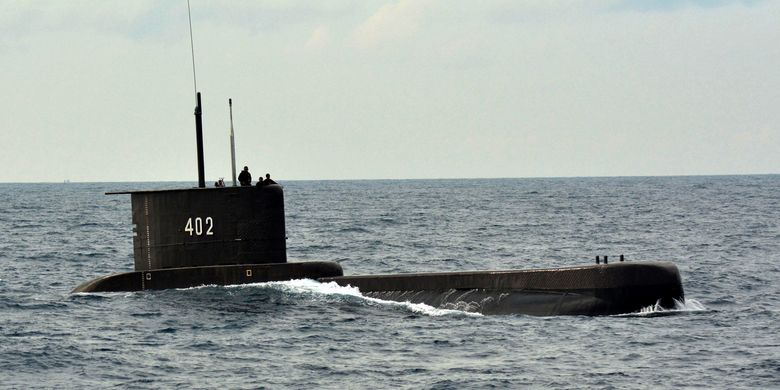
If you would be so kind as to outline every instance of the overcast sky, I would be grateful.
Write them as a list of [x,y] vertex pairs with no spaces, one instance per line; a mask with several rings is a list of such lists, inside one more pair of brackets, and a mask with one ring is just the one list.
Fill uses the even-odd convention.
[[[206,173],[207,183],[230,175],[228,98],[233,98],[238,165],[248,165],[255,176],[269,171],[277,179],[355,179],[676,175],[780,173],[780,1],[705,1],[619,0],[555,1],[445,0],[219,1],[191,0],[198,91],[203,93]],[[193,108],[195,104],[186,1],[0,1],[0,182],[123,181],[197,180]]]

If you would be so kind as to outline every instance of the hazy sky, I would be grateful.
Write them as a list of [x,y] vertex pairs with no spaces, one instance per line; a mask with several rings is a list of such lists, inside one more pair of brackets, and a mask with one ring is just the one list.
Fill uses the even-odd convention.
[[[269,171],[277,179],[334,179],[599,176],[780,173],[780,1],[696,1],[598,0],[461,1],[445,0],[219,1],[191,0],[198,88],[203,94],[207,183],[230,175],[228,97],[233,97],[238,166],[249,165],[255,176]],[[0,1],[0,182],[197,180],[193,108],[195,104],[186,1]]]

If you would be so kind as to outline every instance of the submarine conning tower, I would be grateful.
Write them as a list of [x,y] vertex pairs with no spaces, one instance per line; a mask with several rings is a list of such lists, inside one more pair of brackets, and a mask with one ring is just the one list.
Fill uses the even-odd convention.
[[173,268],[223,265],[286,263],[286,240],[283,189],[279,184],[264,186],[213,188],[196,188],[165,190],[113,192],[107,194],[130,194],[132,206],[133,240],[135,272]]
[[203,148],[201,94],[197,91],[195,111],[198,172],[198,188],[118,192],[111,192],[106,194],[131,194],[135,272],[175,268],[245,264],[286,263],[286,238],[283,189],[280,185],[251,186],[206,188]]
[[198,188],[112,192],[106,194],[130,194],[132,207],[134,271],[108,275],[85,282],[75,288],[73,293],[153,290],[191,287],[203,285],[229,285],[298,279],[343,276],[343,270],[339,264],[332,262],[311,262],[287,263],[283,188],[279,184],[206,188],[205,183],[201,114],[201,95],[197,92],[195,113],[198,168]]

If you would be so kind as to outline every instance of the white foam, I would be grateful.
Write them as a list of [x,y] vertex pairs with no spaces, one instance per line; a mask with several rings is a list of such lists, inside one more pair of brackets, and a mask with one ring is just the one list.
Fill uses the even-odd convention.
[[390,301],[364,296],[357,287],[349,286],[341,286],[334,282],[322,283],[309,279],[297,279],[288,281],[236,285],[228,287],[235,288],[250,288],[254,287],[271,288],[285,292],[295,294],[313,294],[327,296],[332,296],[353,297],[364,301],[383,306],[400,307],[415,313],[428,316],[462,315],[471,316],[482,316],[482,313],[477,313],[458,310],[436,308],[426,304],[418,303]]
[[674,299],[675,308],[665,308],[660,305],[660,300],[654,304],[641,309],[638,312],[625,314],[621,316],[649,316],[673,314],[678,313],[692,312],[707,311],[706,307],[697,300],[693,299],[686,299],[682,301]]

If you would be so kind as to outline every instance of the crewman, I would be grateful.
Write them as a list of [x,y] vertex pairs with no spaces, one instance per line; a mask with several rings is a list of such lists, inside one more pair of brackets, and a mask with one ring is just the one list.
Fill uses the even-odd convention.
[[251,174],[248,167],[244,165],[243,171],[239,174],[238,179],[240,183],[241,186],[251,186],[252,178]]
[[263,180],[263,185],[276,184],[277,184],[275,181],[270,178],[270,174],[268,173],[265,174],[266,178],[267,179]]

